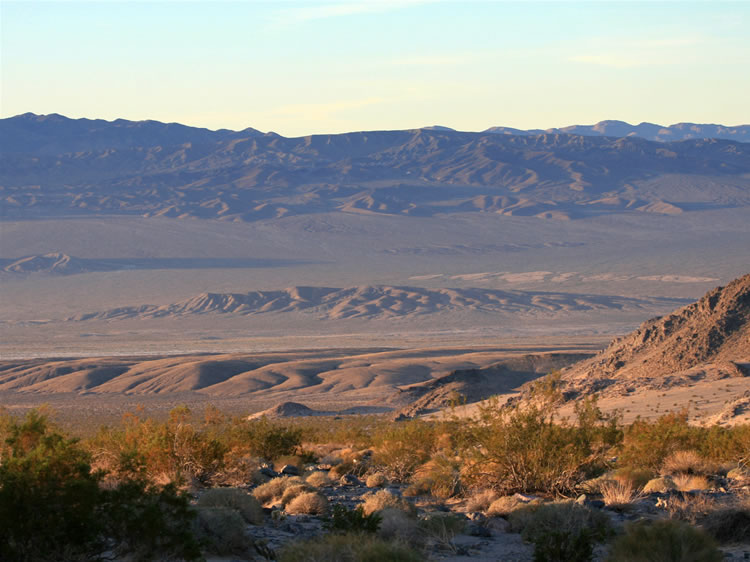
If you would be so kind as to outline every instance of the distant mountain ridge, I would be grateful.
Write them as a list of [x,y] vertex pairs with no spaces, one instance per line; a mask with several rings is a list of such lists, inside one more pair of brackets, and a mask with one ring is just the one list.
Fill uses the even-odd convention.
[[74,321],[132,319],[176,317],[213,313],[243,316],[270,313],[309,312],[318,314],[321,319],[377,318],[391,318],[465,309],[491,313],[543,314],[563,311],[616,310],[640,310],[655,306],[662,309],[684,301],[665,298],[636,298],[616,296],[545,292],[511,291],[472,288],[462,289],[445,288],[437,289],[401,286],[366,286],[341,288],[301,286],[283,289],[242,293],[204,293],[175,303],[164,305],[145,305],[115,308],[103,311],[80,314],[68,319]]
[[41,117],[28,114],[0,121],[0,216],[10,217],[118,214],[251,221],[295,215],[332,212],[389,214],[422,216],[474,212],[567,219],[619,212],[675,214],[693,210],[750,206],[750,144],[728,140],[700,139],[666,143],[645,140],[634,136],[620,138],[557,133],[533,135],[458,132],[439,127],[406,131],[380,131],[288,138],[251,129],[239,132],[207,130],[154,122],[72,120],[56,115]]
[[587,136],[626,137],[637,137],[659,142],[670,142],[710,138],[736,141],[741,142],[750,142],[750,125],[729,126],[713,124],[679,123],[667,126],[644,122],[637,125],[632,125],[626,122],[614,120],[607,120],[591,125],[576,125],[559,128],[524,130],[500,126],[487,128],[484,132],[511,135],[569,134]]
[[39,154],[53,154],[97,150],[118,150],[137,147],[170,146],[182,145],[188,143],[205,144],[264,135],[251,127],[238,132],[225,129],[213,130],[189,126],[177,123],[164,123],[152,120],[132,121],[121,119],[110,121],[99,119],[72,119],[58,114],[40,115],[26,113],[16,116],[0,120],[0,152],[13,153],[33,152]]

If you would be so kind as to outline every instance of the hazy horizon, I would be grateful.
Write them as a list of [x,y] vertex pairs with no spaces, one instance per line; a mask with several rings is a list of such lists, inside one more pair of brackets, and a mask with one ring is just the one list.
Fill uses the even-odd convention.
[[615,119],[633,123],[718,123],[733,125],[749,122],[745,93],[750,89],[750,45],[745,34],[750,18],[750,3],[489,2],[459,3],[400,0],[376,2],[139,2],[3,2],[0,6],[2,25],[2,116],[58,113],[74,118],[152,120],[183,123],[199,127],[239,130],[249,127],[290,136],[372,130],[399,130],[441,125],[463,131],[479,131],[493,126],[546,129]]

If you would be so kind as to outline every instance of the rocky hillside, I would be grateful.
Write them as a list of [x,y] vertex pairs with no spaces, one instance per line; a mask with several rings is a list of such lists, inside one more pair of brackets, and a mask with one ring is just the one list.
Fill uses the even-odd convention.
[[700,380],[731,377],[742,377],[750,375],[750,273],[708,293],[698,301],[668,315],[647,321],[631,334],[613,341],[609,347],[593,358],[570,368],[563,376],[571,396],[595,392],[635,391],[644,387],[665,388],[670,386],[692,384]]
[[413,417],[436,411],[454,405],[473,404],[497,395],[510,393],[524,384],[547,374],[588,358],[591,354],[577,353],[549,353],[545,354],[530,354],[510,359],[506,359],[487,367],[478,369],[458,370],[439,378],[400,389],[390,400],[391,403],[400,404],[408,403],[393,416],[397,419]]

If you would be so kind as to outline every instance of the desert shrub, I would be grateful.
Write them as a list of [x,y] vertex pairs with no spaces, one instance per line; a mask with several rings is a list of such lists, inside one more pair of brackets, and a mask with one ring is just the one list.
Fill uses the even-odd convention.
[[330,469],[328,473],[331,479],[338,480],[344,476],[348,474],[354,474],[356,475],[360,466],[357,466],[351,462],[341,462]]
[[723,554],[719,551],[711,537],[704,532],[683,522],[671,520],[663,520],[650,523],[642,522],[629,525],[624,535],[615,540],[611,547],[609,562],[720,562],[723,558]]
[[363,501],[362,506],[364,513],[368,515],[374,512],[380,511],[387,508],[392,508],[399,509],[411,515],[416,515],[416,508],[408,501],[386,490],[378,490],[380,491],[368,493],[362,496]]
[[466,526],[466,519],[458,515],[450,513],[432,513],[419,520],[418,525],[419,529],[425,538],[436,543],[445,549],[454,549],[453,542],[456,535],[462,533]]
[[305,479],[306,482],[312,486],[320,488],[323,487],[327,487],[332,485],[332,481],[326,472],[322,471],[314,471],[309,474]]
[[279,562],[329,562],[333,561],[340,562],[421,562],[424,558],[419,552],[402,543],[386,541],[375,537],[358,534],[332,534],[287,545],[279,553]]
[[376,533],[380,526],[383,517],[377,512],[370,513],[369,515],[365,514],[361,505],[351,510],[340,504],[333,505],[331,519],[324,525],[327,529],[333,532],[346,533]]
[[509,516],[510,529],[514,532],[519,532],[525,541],[535,543],[554,532],[562,532],[573,541],[584,532],[594,541],[604,541],[611,533],[611,523],[609,517],[604,513],[569,501],[540,504],[532,504],[521,507],[512,511]]
[[248,420],[238,424],[232,430],[230,439],[235,442],[242,443],[250,454],[270,462],[285,456],[294,455],[302,443],[302,433],[300,429],[279,425],[263,417],[255,420]]
[[134,414],[125,414],[121,428],[103,427],[88,444],[98,466],[119,477],[128,472],[128,466],[123,466],[122,459],[137,459],[151,481],[165,480],[181,483],[193,478],[203,482],[211,480],[223,467],[223,459],[228,450],[219,440],[201,432],[200,426],[193,422],[191,410],[184,405],[171,410],[167,422],[158,422],[152,419],[143,419]]
[[325,516],[328,512],[329,506],[327,498],[323,495],[317,492],[305,492],[293,498],[286,506],[285,509],[288,514],[295,515],[303,514]]
[[635,502],[641,500],[644,496],[641,490],[634,486],[631,481],[621,481],[614,480],[610,481],[604,481],[600,486],[600,491],[605,505],[611,508],[619,510],[626,510],[631,508]]
[[227,507],[200,507],[197,511],[198,516],[195,527],[198,534],[204,542],[206,550],[212,553],[220,555],[245,554],[252,546],[252,540],[247,536],[245,521],[237,510]]
[[610,520],[606,514],[572,502],[557,502],[553,503],[522,506],[511,512],[509,516],[510,527],[512,531],[521,533],[523,539],[534,544],[534,562],[585,562],[592,559],[594,543],[604,541],[612,532]]
[[536,537],[534,541],[534,551],[533,558],[534,562],[587,562],[593,559],[593,542],[589,531],[584,529],[579,531],[549,531]]
[[259,525],[263,524],[264,518],[262,507],[256,498],[241,489],[235,488],[214,488],[206,491],[199,497],[197,503],[198,507],[223,507],[236,509],[246,522],[255,525]]
[[302,484],[303,480],[299,477],[285,477],[274,478],[254,489],[252,493],[255,498],[263,505],[275,500],[280,500],[283,495],[285,490],[290,486]]
[[491,517],[507,517],[513,511],[527,504],[512,496],[504,496],[498,498],[491,503],[487,509],[487,515]]
[[497,493],[493,490],[477,490],[466,500],[466,512],[485,512],[494,501],[498,499]]
[[655,475],[654,470],[626,466],[626,467],[619,468],[611,474],[611,479],[614,480],[625,483],[629,483],[636,488],[643,488],[647,482],[653,479]]
[[698,475],[708,475],[713,473],[716,468],[715,464],[708,461],[695,451],[691,450],[678,450],[670,454],[663,460],[661,468],[661,473],[665,475],[675,475],[679,474]]
[[400,509],[390,507],[375,513],[382,519],[377,533],[380,538],[391,541],[395,541],[410,545],[418,548],[423,546],[425,536],[415,518]]
[[413,481],[418,484],[421,484],[428,489],[431,495],[445,499],[452,497],[459,493],[462,489],[460,476],[461,460],[457,457],[449,457],[443,454],[436,454],[431,460],[416,469],[413,476]]
[[222,466],[218,467],[215,474],[208,482],[211,486],[226,486],[233,487],[242,486],[250,484],[258,485],[264,483],[270,478],[259,472],[261,465],[259,459],[250,455],[242,448],[235,447],[227,452],[224,456]]
[[403,489],[402,494],[405,497],[412,497],[425,496],[430,494],[431,482],[424,480],[422,481],[414,482],[410,483],[407,487]]
[[492,403],[481,410],[480,417],[467,429],[467,440],[470,445],[466,473],[467,480],[476,486],[489,487],[505,493],[542,491],[552,493],[571,492],[577,484],[604,468],[608,452],[618,441],[621,435],[617,418],[604,418],[594,402],[588,401],[577,406],[577,423],[555,420],[546,410],[535,405],[503,409]]
[[385,475],[381,472],[377,472],[372,474],[368,475],[365,482],[367,487],[383,487],[387,485],[388,481]]
[[747,506],[737,505],[711,510],[706,510],[701,519],[701,525],[709,534],[722,544],[731,543],[745,543],[750,542],[750,508]]
[[433,424],[419,420],[411,420],[406,422],[399,422],[374,436],[375,450],[372,461],[374,465],[378,467],[392,479],[399,482],[406,481],[412,474],[416,468],[429,460],[432,455],[436,434]]
[[701,441],[701,430],[691,427],[688,423],[688,417],[687,410],[679,412],[673,412],[660,417],[655,420],[636,420],[625,429],[620,456],[618,462],[627,466],[657,470],[661,467],[665,459],[677,451],[683,451],[691,449]]
[[174,556],[190,560],[200,558],[198,543],[189,531],[193,515],[189,508],[189,500],[172,486],[154,486],[135,473],[106,490],[100,486],[103,473],[91,471],[91,457],[76,440],[70,439],[49,427],[46,417],[32,410],[21,423],[11,419],[6,426],[7,438],[0,454],[0,527],[3,539],[0,543],[0,560],[35,561],[55,560],[62,556],[71,559],[98,560],[106,553],[138,560],[154,557],[168,558]]

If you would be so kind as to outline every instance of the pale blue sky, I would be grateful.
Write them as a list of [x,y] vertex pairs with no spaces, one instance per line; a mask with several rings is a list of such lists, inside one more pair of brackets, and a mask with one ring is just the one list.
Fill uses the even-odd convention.
[[0,112],[4,118],[22,112],[59,113],[73,117],[151,119],[215,128],[272,130],[287,136],[359,130],[402,129],[437,124],[470,131],[500,125],[522,128],[539,128],[592,123],[605,119],[668,124],[685,121],[736,124],[750,123],[750,2],[553,2],[549,3],[405,1],[341,2],[8,2],[0,3],[2,22],[2,82]]

